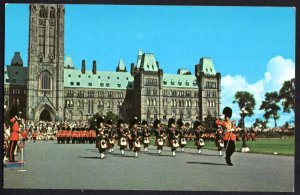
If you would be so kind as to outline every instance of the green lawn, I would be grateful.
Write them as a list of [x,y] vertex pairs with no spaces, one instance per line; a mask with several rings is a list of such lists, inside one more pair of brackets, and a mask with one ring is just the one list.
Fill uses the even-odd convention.
[[[268,138],[258,138],[257,141],[252,142],[252,141],[247,142],[247,144],[250,149],[250,153],[251,153],[275,154],[273,153],[277,151],[278,155],[284,155],[293,156],[295,152],[295,140],[293,139],[288,139]],[[217,149],[215,145],[214,142],[206,142],[204,149],[218,150]],[[238,142],[236,142],[236,151],[239,152],[241,151],[242,141]],[[193,141],[188,142],[188,143],[186,147],[189,148],[196,148]],[[154,145],[154,141],[152,140],[151,144]]]

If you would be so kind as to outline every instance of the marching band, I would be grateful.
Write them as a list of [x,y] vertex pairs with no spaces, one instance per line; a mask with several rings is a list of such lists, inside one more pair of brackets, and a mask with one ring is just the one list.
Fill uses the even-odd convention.
[[[200,121],[195,121],[191,130],[189,123],[184,124],[180,118],[175,123],[175,119],[171,118],[168,121],[168,125],[161,124],[161,120],[155,119],[151,128],[146,121],[139,122],[135,116],[129,125],[120,118],[115,126],[111,119],[105,122],[103,117],[97,117],[89,127],[85,126],[84,128],[70,128],[70,126],[62,126],[57,129],[56,136],[58,144],[94,143],[100,154],[100,158],[104,160],[106,151],[114,152],[115,143],[118,144],[121,155],[125,155],[125,149],[133,150],[134,157],[138,157],[143,146],[144,152],[148,152],[148,148],[151,144],[151,138],[153,134],[155,138],[153,144],[157,147],[157,151],[159,155],[162,153],[164,146],[170,147],[172,156],[175,157],[177,148],[181,147],[181,152],[184,152],[184,149],[188,143],[193,138],[198,154],[202,154],[202,149],[205,145],[205,141],[209,139],[210,136],[205,135],[204,128]],[[232,113],[231,108],[225,107],[223,111],[223,120],[218,118],[215,122],[216,130],[213,137],[215,145],[218,151],[218,155],[222,156],[223,155],[222,151],[225,150],[226,157],[225,157],[227,165],[232,166],[231,157],[235,150],[235,143],[236,139],[235,134],[235,121],[230,120]],[[13,152],[16,148],[19,137],[19,124],[17,118],[13,117],[10,121],[12,123],[11,128],[10,135],[5,134],[5,140],[4,145],[7,159],[8,157],[10,162],[15,160]],[[22,133],[22,140],[24,144],[27,137],[28,130],[26,133]],[[37,136],[37,132],[33,131],[31,136],[35,143]],[[10,136],[10,142],[8,142],[8,137]]]

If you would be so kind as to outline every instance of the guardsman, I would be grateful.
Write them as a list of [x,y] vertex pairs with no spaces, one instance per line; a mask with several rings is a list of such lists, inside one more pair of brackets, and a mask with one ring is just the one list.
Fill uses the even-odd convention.
[[68,125],[65,135],[66,143],[69,144],[71,139],[72,133],[69,126]]
[[37,138],[37,132],[35,130],[32,134],[32,137],[34,144]]
[[26,130],[25,130],[21,132],[21,135],[22,145],[25,146],[25,141],[28,140],[28,135]]
[[57,143],[60,144],[61,142],[61,130],[59,129],[56,134],[57,139]]
[[169,127],[168,133],[169,133],[168,137],[170,148],[171,146],[172,156],[175,157],[176,155],[176,151],[177,147],[179,147],[178,139],[179,135],[179,131],[176,127],[175,123],[175,119],[171,118],[170,118],[168,122],[168,129]]
[[225,149],[226,157],[225,157],[227,165],[232,166],[233,166],[231,159],[232,154],[235,152],[235,143],[236,139],[235,132],[236,127],[235,126],[235,121],[231,121],[230,119],[232,115],[232,109],[229,107],[225,107],[223,110],[224,120],[217,119],[216,121],[216,125],[219,125],[223,127],[225,131],[224,132],[223,141],[224,139],[224,145]]
[[148,152],[148,147],[150,143],[150,139],[151,131],[150,133],[147,121],[143,120],[141,126],[142,124],[142,139],[144,147],[144,151],[147,152]]
[[15,148],[16,150],[17,143],[19,139],[19,132],[20,134],[19,130],[20,130],[17,116],[16,116],[10,119],[11,124],[12,122],[11,131],[10,137],[9,154],[9,162],[15,162],[14,154]]
[[203,127],[202,127],[200,122],[199,121],[195,121],[194,126],[194,134],[195,138],[194,139],[196,147],[197,145],[198,154],[201,154],[202,153],[202,149],[201,151],[202,147],[206,144],[205,143],[203,139]]

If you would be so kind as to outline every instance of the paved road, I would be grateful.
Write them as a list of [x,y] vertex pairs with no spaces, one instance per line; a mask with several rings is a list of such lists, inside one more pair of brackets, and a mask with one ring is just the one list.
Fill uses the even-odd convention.
[[235,153],[232,158],[234,165],[233,167],[227,166],[223,157],[218,156],[216,151],[204,150],[202,155],[196,154],[196,149],[188,149],[183,153],[178,151],[176,157],[172,157],[169,148],[165,148],[161,156],[158,156],[154,147],[150,147],[149,153],[143,153],[137,158],[133,157],[133,151],[126,151],[125,156],[121,156],[117,146],[113,154],[107,154],[105,159],[100,159],[99,154],[93,145],[88,144],[60,145],[53,141],[42,141],[35,143],[28,141],[26,144],[25,159],[26,163],[25,166],[26,172],[4,168],[3,183],[3,188],[47,189],[77,189],[142,190],[201,191],[270,191],[291,192],[294,188],[294,157],[255,154]]

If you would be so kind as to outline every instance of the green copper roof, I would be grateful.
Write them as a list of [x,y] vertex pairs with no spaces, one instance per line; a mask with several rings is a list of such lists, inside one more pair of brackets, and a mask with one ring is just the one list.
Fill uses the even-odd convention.
[[201,58],[200,61],[200,71],[203,72],[205,73],[203,74],[214,75],[216,74],[216,72],[211,58]]
[[177,74],[183,75],[190,74],[192,73],[187,69],[181,69],[183,68],[177,70]]
[[156,60],[154,54],[148,54],[144,53],[142,56],[141,63],[140,67],[143,68],[144,68],[145,71],[158,71],[158,66],[157,68]]
[[64,67],[67,68],[74,68],[74,64],[71,57],[68,55],[66,58],[65,62],[64,63]]
[[121,58],[117,67],[117,71],[126,71],[126,67],[122,59]]
[[81,70],[69,69],[64,69],[64,87],[84,88],[113,89],[132,89],[133,87],[133,78],[130,73],[126,72],[115,72],[101,71],[97,71],[96,74],[93,74],[92,71],[86,70],[85,74],[82,74]]
[[157,61],[156,60],[154,54],[150,53],[143,53],[142,50],[139,50],[138,55],[137,64],[137,68],[144,68],[145,71],[158,71]]
[[5,78],[4,82],[8,84],[6,79],[9,79],[9,84],[14,85],[27,85],[27,73],[28,67],[16,66],[7,66],[7,75],[3,78]]
[[198,87],[197,80],[195,76],[194,75],[190,75],[168,74],[164,74],[163,77],[163,87],[168,88],[188,88],[197,89]]

